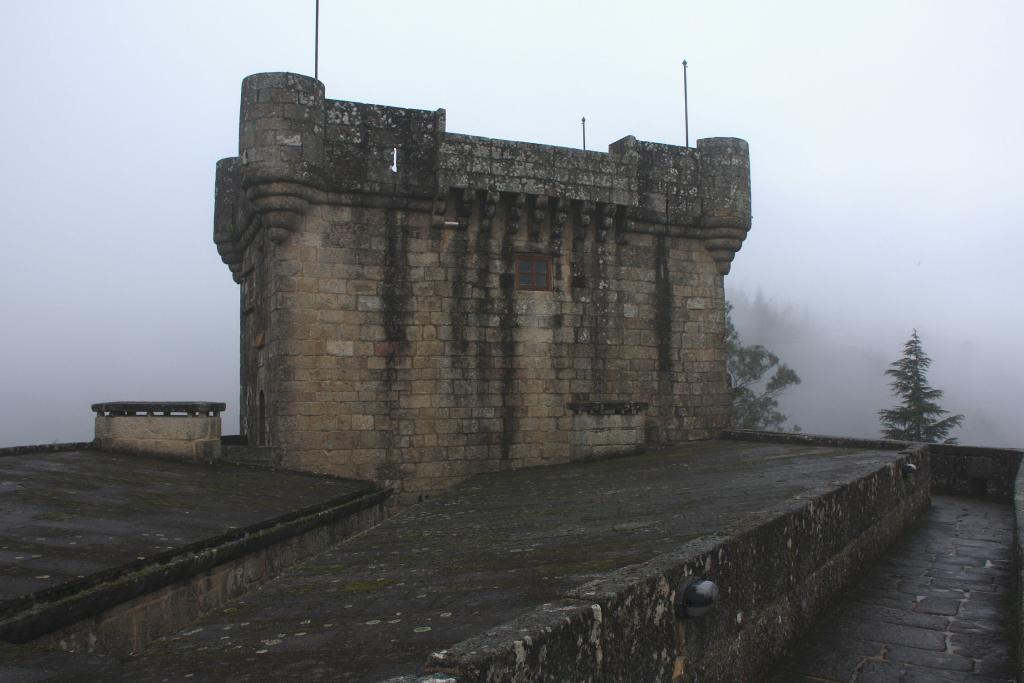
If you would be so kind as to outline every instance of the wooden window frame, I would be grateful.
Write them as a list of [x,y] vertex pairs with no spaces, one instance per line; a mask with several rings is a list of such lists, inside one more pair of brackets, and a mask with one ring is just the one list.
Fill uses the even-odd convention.
[[[515,256],[514,275],[515,289],[523,291],[552,291],[552,265],[550,256],[539,254],[519,254]],[[531,264],[538,263],[544,263],[546,267],[545,269],[546,277],[543,283],[537,282],[536,271],[531,268],[528,272],[530,279],[530,284],[523,285],[521,279],[524,272],[520,266],[527,263]]]

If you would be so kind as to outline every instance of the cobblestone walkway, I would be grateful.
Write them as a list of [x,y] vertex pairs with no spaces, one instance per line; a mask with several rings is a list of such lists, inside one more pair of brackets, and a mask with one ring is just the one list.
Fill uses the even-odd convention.
[[770,683],[923,683],[957,681],[976,683],[1016,681],[1013,649],[1014,627],[1011,595],[1015,591],[1011,551],[1013,520],[1011,507],[979,500],[933,495],[932,506],[920,525],[895,546],[822,622],[813,637],[804,640],[792,657],[779,663],[767,678]]

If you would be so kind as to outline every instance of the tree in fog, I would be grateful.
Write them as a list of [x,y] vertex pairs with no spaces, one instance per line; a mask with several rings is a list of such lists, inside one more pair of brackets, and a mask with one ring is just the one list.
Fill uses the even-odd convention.
[[902,357],[891,364],[885,373],[893,378],[891,385],[892,393],[902,401],[897,407],[879,411],[883,437],[896,440],[936,443],[944,440],[948,443],[955,443],[957,439],[947,439],[948,432],[961,425],[964,415],[943,416],[949,414],[936,402],[943,397],[943,391],[930,387],[927,383],[927,371],[932,361],[923,351],[918,333],[914,330],[910,339],[905,343]]
[[[796,372],[783,363],[773,352],[760,345],[747,346],[743,344],[731,319],[732,304],[726,303],[726,343],[727,363],[732,403],[732,426],[736,429],[783,431],[788,416],[778,410],[778,396],[788,388],[801,382]],[[794,426],[792,431],[800,431],[799,426]]]

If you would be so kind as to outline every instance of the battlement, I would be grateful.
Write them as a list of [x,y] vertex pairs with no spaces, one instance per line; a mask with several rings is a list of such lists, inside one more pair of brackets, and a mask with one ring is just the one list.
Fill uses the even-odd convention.
[[722,273],[726,273],[750,226],[749,152],[745,141],[733,138],[699,139],[694,149],[623,138],[600,152],[447,133],[444,110],[427,111],[324,99],[324,84],[308,77],[284,72],[252,75],[243,82],[238,156],[218,163],[215,238],[222,257],[238,279],[241,268],[241,253],[257,231],[266,229],[271,240],[279,243],[295,230],[310,206],[321,204],[361,204],[375,196],[386,199],[430,202],[436,225],[459,223],[460,204],[479,192],[486,208],[501,203],[537,212],[537,218],[564,222],[573,213],[586,224],[595,216],[622,231],[650,230],[703,239]]

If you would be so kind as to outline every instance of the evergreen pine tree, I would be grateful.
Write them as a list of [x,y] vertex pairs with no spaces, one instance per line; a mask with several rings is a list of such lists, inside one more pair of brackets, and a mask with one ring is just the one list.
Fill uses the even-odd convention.
[[892,393],[903,401],[900,405],[891,409],[878,411],[883,427],[882,433],[884,438],[898,440],[935,443],[944,440],[948,443],[955,443],[957,439],[946,439],[949,432],[962,423],[964,415],[943,416],[948,414],[937,402],[943,395],[943,391],[927,386],[927,371],[932,361],[923,351],[918,333],[914,330],[910,339],[905,343],[902,357],[892,364],[884,373],[894,378],[891,384]]

